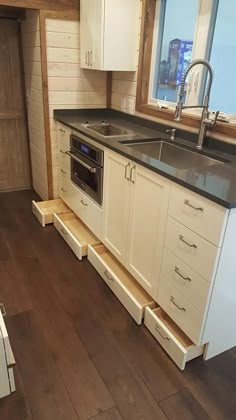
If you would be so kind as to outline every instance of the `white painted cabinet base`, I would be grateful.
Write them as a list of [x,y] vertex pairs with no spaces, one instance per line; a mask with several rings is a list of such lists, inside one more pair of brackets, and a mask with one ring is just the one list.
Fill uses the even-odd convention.
[[0,310],[0,398],[2,398],[9,395],[16,390],[15,385],[13,366],[15,365],[15,361],[10,344],[8,334],[5,325],[3,317]]
[[183,370],[187,362],[203,354],[204,350],[204,346],[195,346],[191,341],[165,313],[160,307],[153,309],[146,307],[144,319],[144,323],[149,330],[156,339],[180,369]]
[[147,293],[137,282],[132,276],[113,256],[105,247],[103,244],[97,244],[88,246],[88,259],[98,272],[106,283],[130,314],[137,323],[141,325],[144,314],[144,310],[147,305],[154,305],[152,298]]
[[98,239],[96,237],[87,227],[72,211],[68,213],[60,214],[54,214],[54,226],[69,246],[75,254],[79,260],[82,260],[82,257],[87,256],[88,250],[88,245],[93,244],[98,242]]
[[69,207],[67,207],[65,203],[60,199],[54,199],[56,200],[51,200],[39,202],[32,201],[32,211],[43,227],[47,224],[53,223],[54,217],[54,213],[65,213],[70,211]]

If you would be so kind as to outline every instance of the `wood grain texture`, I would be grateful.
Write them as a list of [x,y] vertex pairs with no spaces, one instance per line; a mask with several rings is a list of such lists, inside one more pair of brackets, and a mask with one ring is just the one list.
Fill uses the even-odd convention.
[[1,0],[0,5],[4,5],[8,6],[25,8],[30,9],[34,9],[55,10],[63,10],[78,9],[79,7],[79,1],[77,0]]
[[1,50],[0,73],[0,148],[1,152],[0,157],[0,191],[17,189],[30,187],[31,183],[30,172],[28,142],[25,111],[24,91],[23,86],[22,74],[19,25],[16,21],[7,21],[2,20],[0,27],[0,40]]
[[6,320],[18,368],[16,373],[17,392],[9,398],[0,401],[0,420],[51,420],[55,418],[66,420],[78,419],[109,420],[148,420],[162,418],[191,420],[195,419],[234,420],[236,409],[236,348],[205,362],[200,358],[189,363],[184,372],[180,372],[144,326],[138,327],[86,259],[80,263],[52,225],[43,229],[33,215],[31,209],[31,200],[39,197],[29,191],[0,194],[0,239],[7,249],[6,259],[0,263],[0,291],[1,301],[5,302],[9,315]]

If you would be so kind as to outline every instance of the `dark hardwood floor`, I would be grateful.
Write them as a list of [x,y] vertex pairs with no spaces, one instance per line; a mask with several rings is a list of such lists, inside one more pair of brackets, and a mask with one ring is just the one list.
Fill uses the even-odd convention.
[[182,373],[169,358],[144,326],[138,327],[86,259],[80,263],[63,240],[52,226],[42,228],[31,212],[31,200],[37,198],[31,190],[0,194],[0,301],[4,302],[7,312],[6,322],[17,365],[15,370],[17,390],[12,396],[0,400],[0,420],[7,420],[149,420],[236,419],[236,349],[231,350],[207,362],[199,358],[189,363]]

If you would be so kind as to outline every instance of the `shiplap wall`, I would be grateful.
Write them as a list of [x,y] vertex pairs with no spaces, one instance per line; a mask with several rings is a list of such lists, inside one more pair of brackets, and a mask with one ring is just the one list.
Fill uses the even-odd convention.
[[30,10],[26,12],[26,19],[22,21],[21,27],[22,33],[23,54],[24,64],[24,70],[27,104],[30,148],[32,166],[33,186],[35,190],[42,199],[48,199],[48,193],[47,169],[46,160],[45,135],[43,108],[42,82],[41,69],[40,43],[39,20],[39,15],[38,11]]
[[46,26],[47,59],[48,75],[49,97],[50,126],[52,149],[53,179],[54,198],[58,196],[58,150],[56,134],[56,125],[53,116],[53,109],[59,109],[88,108],[104,108],[106,105],[106,73],[98,71],[84,70],[80,68],[80,46],[79,37],[80,25],[78,21],[73,21],[53,19],[46,19]]
[[[113,72],[112,77],[112,90],[111,107],[114,109],[123,111],[128,112],[128,107],[129,99],[136,101],[137,77],[138,66],[139,46],[140,37],[141,21],[142,4],[142,0],[140,2],[139,25],[139,30],[137,36],[137,72]],[[125,98],[125,110],[123,106],[124,102]]]

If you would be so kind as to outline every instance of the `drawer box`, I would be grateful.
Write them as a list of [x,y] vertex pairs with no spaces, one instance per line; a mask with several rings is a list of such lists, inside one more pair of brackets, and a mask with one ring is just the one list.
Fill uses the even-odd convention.
[[96,237],[73,212],[62,214],[54,214],[54,225],[57,230],[75,254],[79,260],[82,260],[82,257],[87,256],[88,250],[88,245],[93,244],[98,242],[98,239]]
[[0,310],[0,374],[0,399],[10,394],[16,390],[15,386],[14,373],[13,366],[15,365],[15,361],[10,344],[8,334],[5,325],[3,317]]
[[165,248],[163,254],[162,266],[161,273],[162,277],[169,281],[170,284],[180,293],[198,310],[202,313],[205,312],[208,296],[210,284],[197,273],[188,266],[171,252]]
[[165,279],[161,277],[159,286],[157,302],[163,309],[173,320],[185,333],[195,344],[200,344],[201,342],[203,324],[204,318],[204,314],[201,313],[189,302]]
[[204,278],[210,282],[213,276],[214,276],[220,251],[220,247],[219,249],[201,237],[172,218],[168,216],[165,239],[165,247],[169,249],[170,251],[198,273]]
[[90,245],[88,251],[88,259],[98,272],[106,283],[137,323],[141,325],[144,314],[144,310],[147,305],[154,305],[152,298],[147,293],[137,282],[132,276],[113,256],[102,244]]
[[228,214],[228,210],[217,204],[201,196],[182,187],[172,184],[171,189],[169,208],[169,215],[171,216],[219,248],[222,244],[224,231],[225,230]]
[[191,341],[178,327],[168,316],[161,308],[152,309],[146,306],[145,310],[144,323],[149,330],[156,339],[181,370],[185,369],[186,362],[187,362],[203,354],[204,346],[195,346]]
[[70,147],[70,136],[72,132],[71,129],[59,123],[57,123],[57,139],[58,143],[61,143],[65,145],[66,148],[67,146],[67,151]]
[[60,199],[54,199],[56,200],[51,200],[39,202],[32,201],[32,211],[43,227],[48,224],[53,223],[53,217],[54,213],[65,213],[70,211],[69,207],[67,207],[65,203]]

